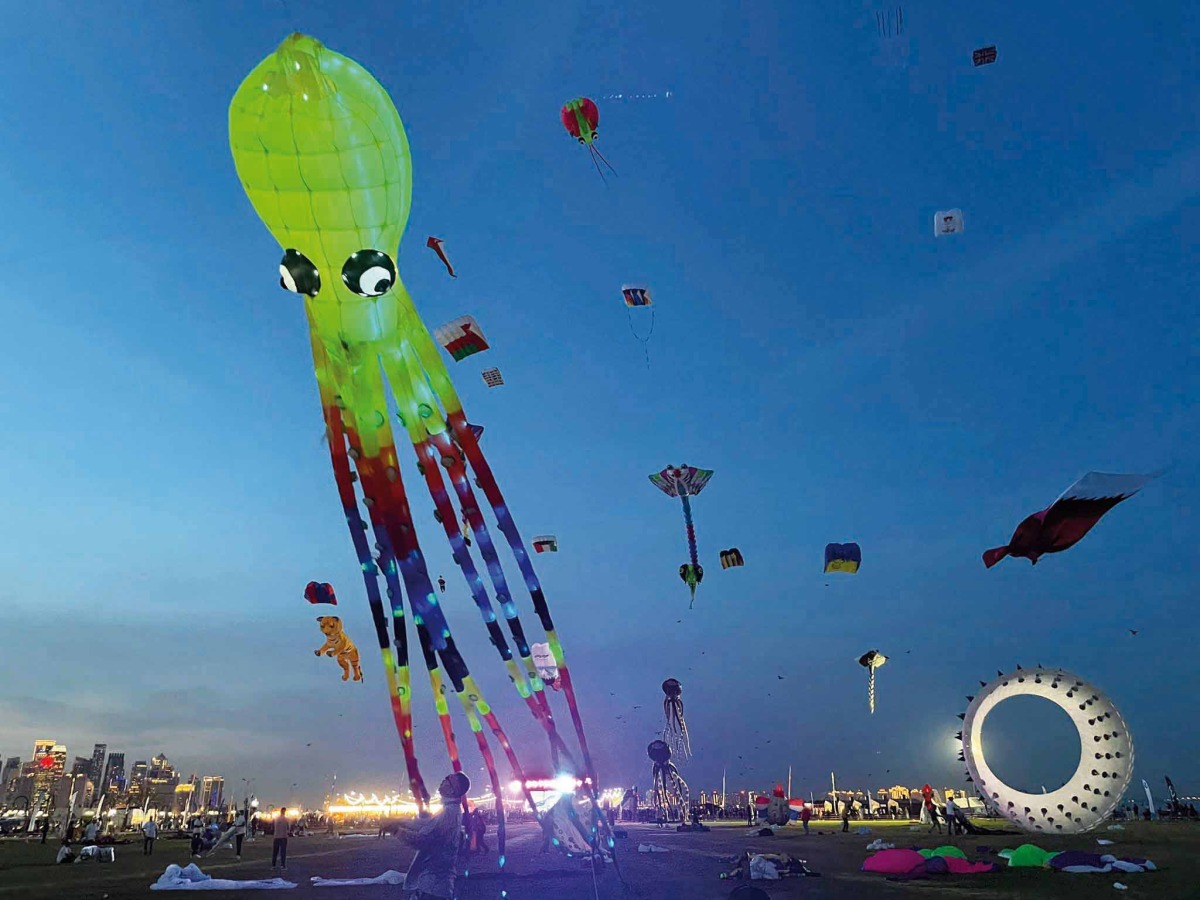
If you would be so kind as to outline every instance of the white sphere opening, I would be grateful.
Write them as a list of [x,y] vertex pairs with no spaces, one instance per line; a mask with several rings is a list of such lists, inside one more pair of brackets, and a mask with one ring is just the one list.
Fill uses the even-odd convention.
[[[1099,688],[1064,670],[1036,669],[1003,674],[983,687],[971,701],[963,718],[962,743],[968,773],[984,797],[1004,816],[1027,832],[1078,833],[1092,830],[1108,818],[1131,782],[1134,758],[1133,741],[1126,724],[1110,700]],[[983,726],[990,712],[1002,702],[1016,696],[1036,696],[1054,703],[1068,715],[1079,734],[1081,754],[1077,769],[1063,787],[1047,793],[1025,793],[1007,785],[990,769],[984,753]]]

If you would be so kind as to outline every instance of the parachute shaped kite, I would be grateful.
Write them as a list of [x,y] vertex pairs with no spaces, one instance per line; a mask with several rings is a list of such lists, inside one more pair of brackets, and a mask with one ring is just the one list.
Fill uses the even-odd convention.
[[444,240],[431,236],[427,240],[426,246],[434,251],[445,267],[450,277],[455,278],[457,277],[454,270],[445,253],[443,246]]
[[532,543],[536,553],[551,552],[558,552],[557,538],[552,535],[539,535],[533,537]]
[[972,56],[973,60],[973,64],[977,67],[994,63],[997,58],[997,49],[994,45],[991,45],[974,50]]
[[663,819],[670,819],[672,809],[679,809],[685,816],[690,807],[690,794],[688,786],[671,759],[671,750],[668,744],[660,740],[656,740],[647,745],[647,754],[653,764],[652,775],[652,793],[654,804]]
[[603,162],[606,167],[615,174],[615,170],[595,147],[594,142],[598,135],[598,108],[590,98],[581,97],[567,102],[561,109],[560,116],[563,126],[570,135],[588,148],[597,171],[604,180],[603,172],[598,163]]
[[489,345],[475,319],[468,315],[451,321],[436,328],[434,333],[438,343],[445,348],[457,362],[469,356],[489,349]]
[[652,307],[653,304],[648,287],[626,285],[621,288],[627,308],[648,307]]
[[[655,321],[655,312],[649,289],[645,286],[628,284],[621,287],[627,312],[627,318],[630,330],[633,335],[643,346],[647,364],[649,368],[648,342],[653,333]],[[649,327],[644,336],[640,334],[634,324],[634,309],[649,309]],[[644,316],[644,312],[638,315]]]
[[937,237],[950,235],[963,232],[965,228],[962,210],[957,208],[948,210],[940,210],[935,213],[934,220],[934,232]]
[[504,384],[502,374],[498,368],[493,367],[485,370],[481,373],[486,385],[491,388],[497,387]]
[[986,568],[990,568],[1006,556],[1028,558],[1034,565],[1043,554],[1060,552],[1071,547],[1084,537],[1105,513],[1122,501],[1132,496],[1157,475],[1111,474],[1089,472],[1070,487],[1049,507],[1028,517],[1019,524],[1008,545],[984,551],[983,559]]
[[[507,503],[470,427],[438,348],[415,309],[395,265],[411,202],[411,159],[404,127],[388,94],[363,67],[307,36],[294,33],[251,71],[234,96],[229,111],[230,142],[238,176],[257,214],[283,247],[282,283],[303,300],[335,479],[365,585],[411,791],[421,810],[430,799],[416,756],[409,653],[410,630],[416,634],[451,766],[458,772],[463,768],[446,697],[456,696],[488,773],[497,804],[500,863],[505,861],[502,789],[488,737],[493,737],[521,785],[527,781],[515,749],[460,652],[434,588],[411,509],[404,475],[419,474],[440,516],[441,529],[516,692],[547,737],[556,771],[578,772],[594,802],[596,776],[568,666],[543,590]],[[582,755],[581,769],[559,733],[483,509],[490,505],[558,664],[558,674]],[[459,509],[469,522],[483,565],[478,566],[458,527]],[[596,842],[607,829],[593,801],[590,840]]]
[[869,681],[869,707],[872,715],[875,710],[875,671],[887,662],[887,657],[876,650],[871,650],[861,656],[858,661],[860,665],[867,669]]
[[834,572],[857,573],[861,563],[861,549],[857,543],[848,543],[844,544],[830,543],[825,547],[825,560],[824,573]]
[[703,580],[703,568],[699,565],[694,528],[689,497],[698,495],[715,473],[711,470],[704,470],[685,465],[678,467],[669,466],[660,472],[649,476],[653,484],[669,496],[681,498],[689,550],[690,562],[681,566],[679,572],[681,578],[690,589],[692,601],[689,608],[694,604],[695,589]]
[[328,583],[318,583],[314,581],[307,584],[304,593],[305,599],[311,604],[324,604],[337,605],[336,595],[333,586]]
[[739,567],[744,566],[744,559],[740,551],[736,548],[720,551],[720,559],[723,570],[732,567]]
[[558,682],[558,667],[553,652],[548,643],[534,643],[531,648],[533,661],[539,676],[545,684],[557,690],[561,687]]
[[685,759],[691,755],[690,737],[684,715],[681,683],[672,677],[662,683],[664,698],[663,704],[665,718],[664,739],[674,746],[675,751]]

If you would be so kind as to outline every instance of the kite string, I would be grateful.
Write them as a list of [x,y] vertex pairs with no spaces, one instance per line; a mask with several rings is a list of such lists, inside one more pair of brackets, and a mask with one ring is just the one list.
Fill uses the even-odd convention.
[[650,368],[648,349],[648,343],[654,332],[655,320],[655,311],[653,306],[650,306],[650,329],[644,337],[638,334],[634,326],[632,315],[632,308],[627,306],[627,319],[630,330],[636,340],[643,344],[646,360],[647,368]]

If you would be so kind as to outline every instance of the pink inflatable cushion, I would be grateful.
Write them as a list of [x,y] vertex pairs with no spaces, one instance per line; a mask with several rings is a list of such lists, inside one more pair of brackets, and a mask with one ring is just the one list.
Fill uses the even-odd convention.
[[925,858],[918,852],[913,850],[896,848],[877,852],[863,862],[862,871],[891,875],[906,874],[919,870],[924,872]]

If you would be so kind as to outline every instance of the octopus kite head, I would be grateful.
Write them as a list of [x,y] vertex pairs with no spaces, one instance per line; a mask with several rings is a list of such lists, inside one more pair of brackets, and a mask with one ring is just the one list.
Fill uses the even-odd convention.
[[647,745],[647,756],[656,764],[663,765],[670,761],[672,753],[669,746],[663,740],[656,740]]
[[230,144],[239,178],[257,214],[285,250],[279,267],[281,286],[308,299],[311,314],[352,340],[382,337],[393,321],[394,298],[382,300],[398,281],[395,258],[411,205],[411,156],[403,124],[388,94],[362,66],[305,35],[292,34],[248,75],[232,98],[229,114]]

